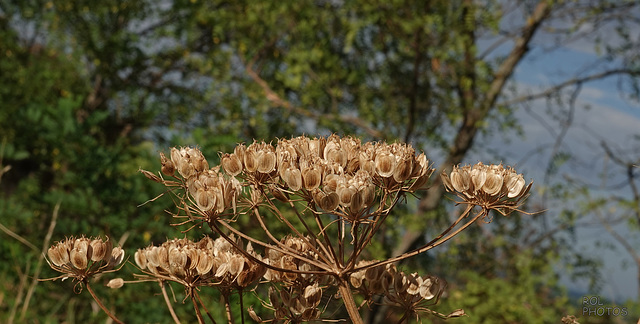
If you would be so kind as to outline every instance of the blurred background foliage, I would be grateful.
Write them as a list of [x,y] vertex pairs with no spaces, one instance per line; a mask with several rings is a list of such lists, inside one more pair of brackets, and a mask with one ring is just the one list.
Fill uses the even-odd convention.
[[[158,153],[176,145],[198,145],[213,165],[219,152],[230,152],[237,143],[301,135],[353,134],[365,140],[405,141],[426,152],[441,171],[463,161],[472,151],[482,150],[484,144],[476,140],[480,133],[501,138],[518,134],[520,127],[513,114],[517,106],[535,98],[518,97],[511,79],[513,71],[530,50],[533,37],[543,30],[559,40],[578,37],[581,25],[600,26],[615,20],[622,36],[628,34],[625,16],[638,8],[633,1],[457,1],[299,1],[103,0],[6,1],[0,2],[0,238],[0,323],[83,323],[107,320],[84,294],[74,295],[70,282],[36,282],[32,280],[56,275],[40,260],[43,248],[69,235],[107,235],[122,244],[130,256],[140,247],[185,235],[170,225],[171,199],[166,197],[141,205],[163,192],[161,187],[138,174],[138,169],[159,170]],[[613,322],[621,318],[581,317],[579,301],[571,300],[559,280],[559,273],[570,272],[598,284],[599,260],[572,248],[575,214],[495,216],[493,224],[475,226],[438,251],[409,261],[401,266],[448,280],[449,292],[436,308],[445,313],[463,307],[470,317],[454,320],[463,323],[557,323],[564,315],[577,314],[582,323]],[[443,193],[437,176],[431,188],[420,199],[408,198],[371,252],[371,257],[384,258],[413,248],[442,230],[457,211]],[[170,317],[154,284],[140,284],[115,291],[99,290],[127,323],[167,322]],[[623,36],[624,44],[612,45],[598,39],[592,41],[608,62],[627,62],[612,73],[637,90],[637,40]],[[570,105],[564,90],[585,80],[569,78],[564,86],[552,88],[546,97],[555,99],[560,113]],[[375,305],[362,311],[370,323],[383,323],[389,309]],[[531,223],[537,216],[559,224],[561,230],[545,233]],[[504,37],[507,49],[482,45],[482,40]],[[194,320],[187,304],[177,310],[184,321]],[[505,31],[507,17],[515,18],[517,26]],[[185,292],[174,286],[178,305]],[[636,319],[639,311],[631,301],[628,305]],[[631,200],[623,207],[637,209],[637,201]],[[197,229],[186,235],[197,238],[203,234]],[[208,297],[213,303],[219,296],[212,292]],[[526,209],[544,210],[545,204]],[[133,267],[124,267],[128,278]]]

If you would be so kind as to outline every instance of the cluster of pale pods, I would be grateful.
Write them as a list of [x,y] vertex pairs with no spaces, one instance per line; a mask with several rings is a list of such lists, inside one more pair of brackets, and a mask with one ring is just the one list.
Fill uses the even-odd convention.
[[[184,285],[188,297],[192,298],[199,322],[204,322],[199,309],[207,309],[198,296],[198,287],[217,287],[227,298],[230,291],[242,291],[259,284],[269,284],[268,297],[261,304],[273,313],[267,321],[305,322],[322,318],[322,294],[341,297],[353,323],[361,323],[351,292],[361,295],[367,303],[382,301],[412,315],[423,311],[443,317],[455,317],[465,314],[460,309],[445,316],[424,307],[436,303],[444,290],[445,282],[437,277],[403,273],[392,263],[428,250],[444,242],[493,209],[505,214],[518,209],[531,187],[511,167],[479,164],[454,168],[449,174],[443,173],[442,178],[447,191],[454,192],[468,207],[456,222],[433,242],[411,253],[380,261],[363,260],[363,253],[397,202],[407,193],[413,193],[424,187],[434,170],[423,153],[419,154],[408,144],[376,142],[361,143],[357,138],[332,135],[326,138],[299,137],[279,140],[275,146],[264,142],[236,146],[233,153],[220,154],[220,165],[212,167],[198,148],[171,148],[170,159],[161,153],[161,174],[142,171],[147,177],[168,187],[178,198],[176,218],[199,225],[206,224],[220,237],[213,239],[207,236],[196,242],[186,239],[171,239],[159,245],[139,249],[135,254],[135,262],[144,275],[138,275],[140,280],[173,281]],[[73,257],[60,261],[54,245],[49,253],[53,268],[85,284],[91,275],[111,268],[112,260],[98,266],[72,261]],[[255,218],[267,238],[250,236],[232,226],[243,215]],[[278,239],[271,233],[268,218],[288,226],[290,232]],[[475,206],[482,210],[459,229],[446,236]],[[251,306],[247,311],[253,320],[264,322]],[[105,260],[93,254],[86,253],[87,259]],[[119,279],[109,286],[120,287],[124,281]],[[304,226],[292,225],[291,217]],[[57,245],[68,244],[69,239]],[[349,232],[351,240],[344,238]]]
[[81,282],[95,274],[112,270],[124,260],[124,250],[120,247],[113,247],[111,242],[108,238],[104,241],[98,238],[92,239],[84,237],[75,238],[71,237],[52,246],[47,250],[48,261],[51,267],[56,270],[63,273],[60,277],[64,279],[71,277]]

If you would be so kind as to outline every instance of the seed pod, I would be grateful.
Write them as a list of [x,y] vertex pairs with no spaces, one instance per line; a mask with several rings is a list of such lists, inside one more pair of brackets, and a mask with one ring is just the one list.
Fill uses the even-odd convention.
[[164,153],[160,152],[161,164],[161,172],[166,175],[169,176],[174,176],[175,170],[175,166],[173,162],[166,157]]
[[454,167],[451,173],[451,178],[450,178],[452,186],[456,191],[461,192],[465,192],[469,189],[470,183],[470,176],[466,169],[462,168]]
[[320,314],[319,310],[316,308],[309,308],[305,310],[304,311],[301,316],[303,321],[312,321],[318,318]]
[[244,163],[245,169],[249,172],[255,172],[258,168],[258,160],[256,151],[250,148],[249,148],[245,151],[244,158]]
[[118,265],[124,260],[124,250],[120,247],[115,247],[114,249],[113,247],[111,254],[111,258],[109,262],[109,266],[113,266]]
[[361,191],[355,191],[352,196],[350,200],[350,205],[349,205],[351,213],[355,214],[356,213],[357,213],[362,209],[364,205],[364,201],[363,192]]
[[224,154],[221,159],[221,163],[222,167],[227,174],[234,177],[241,173],[243,168],[242,162],[241,161],[236,154]]
[[199,275],[205,275],[209,273],[213,268],[214,264],[213,256],[201,250],[199,253],[199,256],[197,265],[196,269]]
[[495,195],[499,193],[502,187],[503,182],[503,178],[501,174],[499,174],[492,170],[488,170],[486,175],[487,179],[482,188],[483,191],[489,195]]
[[167,249],[165,246],[161,246],[157,248],[158,266],[168,271],[169,270],[169,266],[168,253]]
[[134,259],[136,263],[141,269],[145,269],[147,265],[147,260],[145,250],[141,249],[138,249],[134,255]]
[[323,182],[323,190],[328,193],[331,192],[335,192],[337,189],[338,184],[343,180],[341,176],[336,174],[327,174],[329,175],[325,175]]
[[83,250],[76,248],[75,248],[70,251],[70,261],[71,263],[76,269],[83,270],[87,268],[88,262],[86,251],[87,250]]
[[393,175],[394,180],[399,183],[401,183],[410,178],[413,168],[413,162],[412,157],[405,157],[399,161],[396,165]]
[[296,169],[297,168],[289,167],[284,173],[284,177],[283,179],[287,184],[292,191],[297,191],[301,189],[302,187],[302,176],[300,170]]
[[407,293],[411,295],[416,295],[419,293],[419,289],[422,282],[422,278],[416,273],[413,273],[413,274],[406,276],[408,282],[408,286],[406,290]]
[[522,175],[523,174],[519,174],[511,173],[510,176],[505,183],[507,187],[508,191],[508,198],[513,198],[519,196],[522,192],[525,186],[525,181]]
[[319,287],[317,281],[315,284],[307,286],[304,291],[303,296],[304,300],[305,298],[306,303],[305,303],[307,307],[313,307],[315,308],[319,303],[321,299],[322,295],[322,289]]
[[348,186],[344,184],[341,184],[337,186],[336,192],[339,198],[340,202],[341,205],[347,207],[350,205],[352,199],[356,192],[356,188],[352,186]]
[[303,185],[305,189],[309,190],[313,190],[319,187],[322,181],[322,173],[319,167],[313,166],[306,169],[302,172]]
[[263,321],[261,317],[259,317],[251,305],[248,309],[248,312],[250,316],[252,319],[253,320],[258,323],[262,323]]
[[485,183],[487,178],[486,169],[482,164],[483,163],[479,163],[475,165],[474,165],[472,169],[470,174],[473,186],[475,190],[476,191],[481,190],[483,187]]
[[351,284],[354,288],[360,288],[364,279],[364,271],[358,271],[351,274],[349,279]]
[[108,252],[106,243],[99,239],[93,239],[90,244],[92,251],[91,261],[97,262],[101,261],[106,258]]
[[[61,266],[66,263],[63,258],[61,253],[61,249],[58,248],[58,245],[54,246],[53,246],[48,249],[47,254],[50,260],[53,264],[57,266]],[[67,255],[67,260],[68,258],[68,253]]]
[[381,177],[387,178],[392,176],[394,174],[396,167],[396,157],[392,154],[388,152],[378,152],[378,153],[374,160],[377,174]]
[[437,292],[437,285],[434,285],[432,280],[430,280],[432,279],[428,277],[424,279],[420,285],[419,290],[419,294],[423,299],[428,300],[429,300],[435,297]]
[[375,189],[376,189],[375,185],[371,184],[367,184],[362,190],[362,194],[363,202],[364,206],[368,207],[372,205],[374,203],[376,196]]
[[106,286],[110,288],[115,289],[121,288],[124,284],[124,280],[121,278],[114,278],[116,279],[111,279],[107,284]]
[[184,269],[186,265],[187,261],[187,255],[181,249],[174,247],[169,249],[168,254],[168,258],[169,266],[172,271],[174,271],[177,269]]
[[258,154],[257,164],[257,168],[258,172],[266,174],[270,173],[275,170],[276,166],[276,161],[277,161],[276,157],[275,152],[268,151],[264,152],[264,151]]

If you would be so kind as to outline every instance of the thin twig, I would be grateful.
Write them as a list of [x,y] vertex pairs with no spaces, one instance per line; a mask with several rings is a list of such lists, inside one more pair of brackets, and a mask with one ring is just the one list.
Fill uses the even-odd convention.
[[103,311],[112,319],[117,323],[119,324],[123,324],[123,322],[119,320],[116,316],[109,311],[94,292],[89,283],[89,280],[84,279],[84,283],[87,289],[91,295]]
[[174,310],[171,304],[171,302],[164,286],[164,280],[159,280],[159,284],[161,288],[165,302],[175,323],[177,324],[181,324],[181,323]]
[[53,231],[56,225],[59,212],[59,209],[61,204],[61,200],[59,200],[54,207],[52,214],[52,217],[47,233],[43,242],[42,252],[38,260],[32,282],[29,288],[25,301],[21,310],[21,320],[23,320],[25,316],[32,296],[35,289],[35,285],[37,284],[39,275],[41,271],[45,253],[49,246]]

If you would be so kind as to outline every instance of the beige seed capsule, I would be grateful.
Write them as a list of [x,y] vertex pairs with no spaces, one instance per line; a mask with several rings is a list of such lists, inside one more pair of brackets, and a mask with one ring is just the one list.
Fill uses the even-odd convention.
[[256,151],[250,148],[249,148],[245,151],[244,158],[244,163],[245,169],[249,172],[255,172],[258,168],[258,159]]
[[90,244],[92,251],[91,260],[95,262],[97,262],[101,261],[106,258],[108,252],[106,243],[99,239],[93,239]]
[[145,250],[139,249],[134,255],[134,259],[136,263],[141,269],[145,269],[147,265],[147,260]]
[[111,256],[109,263],[110,266],[113,266],[121,264],[124,259],[124,250],[120,247],[116,247],[112,249]]
[[292,191],[297,191],[301,189],[302,187],[302,176],[300,170],[296,169],[297,168],[289,167],[284,173],[284,177],[283,179],[287,184]]
[[502,175],[492,170],[488,170],[486,174],[487,179],[482,188],[483,191],[489,195],[497,195],[500,191],[502,187],[503,183],[503,179]]
[[275,152],[267,151],[263,151],[258,154],[257,164],[257,168],[258,172],[266,174],[270,173],[275,170],[277,158],[276,157]]
[[214,263],[213,256],[203,251],[200,251],[199,254],[198,263],[196,269],[199,275],[205,275],[209,273],[212,269],[214,265]]
[[110,288],[115,289],[121,288],[124,284],[124,280],[121,278],[114,278],[116,279],[111,279],[107,284],[106,286]]
[[319,187],[322,181],[322,172],[317,166],[313,166],[306,169],[302,172],[303,185],[305,189],[310,190],[315,189]]
[[242,163],[237,154],[224,154],[221,159],[221,164],[226,173],[234,177],[241,173],[243,168],[243,167]]
[[76,248],[75,248],[70,251],[70,261],[71,263],[76,269],[83,270],[87,268],[88,262],[86,251],[87,250],[83,250]]
[[53,246],[48,249],[47,254],[50,260],[53,264],[57,266],[61,266],[65,263],[59,249],[57,245]]
[[411,158],[407,157],[399,161],[398,162],[395,168],[393,175],[394,180],[399,183],[403,182],[409,178],[413,170],[413,165],[412,156]]
[[379,152],[374,161],[375,162],[376,170],[377,174],[381,177],[387,178],[392,176],[395,171],[396,167],[396,158],[393,154],[386,152]]
[[175,166],[173,162],[166,157],[164,153],[160,152],[161,164],[161,172],[166,175],[169,176],[174,176],[175,170]]

